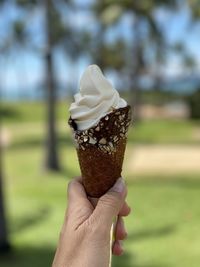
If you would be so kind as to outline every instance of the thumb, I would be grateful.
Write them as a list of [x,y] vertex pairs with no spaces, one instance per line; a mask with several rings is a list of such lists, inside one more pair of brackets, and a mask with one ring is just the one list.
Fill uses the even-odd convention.
[[124,203],[127,192],[126,186],[123,178],[119,178],[111,189],[99,199],[96,207],[93,213],[94,218],[92,218],[101,222],[99,223],[109,224],[109,226],[111,226],[113,221],[113,218],[118,215]]

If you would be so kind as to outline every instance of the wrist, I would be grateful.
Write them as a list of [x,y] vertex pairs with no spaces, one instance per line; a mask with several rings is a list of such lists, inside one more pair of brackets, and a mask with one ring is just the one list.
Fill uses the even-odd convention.
[[69,266],[72,267],[109,267],[111,249],[110,246],[110,242],[111,238],[110,231],[105,231],[102,229],[98,229],[98,232],[94,229],[90,231],[87,231],[87,233],[83,239],[80,247],[80,243],[76,246],[80,248],[74,253],[73,254],[72,259],[70,258],[71,265]]
[[103,227],[100,229],[96,229],[92,227],[88,227],[83,231],[81,229],[82,235],[77,229],[76,235],[71,236],[70,233],[62,235],[60,239],[59,245],[60,249],[57,250],[54,261],[52,267],[109,267],[110,251],[110,235],[109,231],[104,231]]

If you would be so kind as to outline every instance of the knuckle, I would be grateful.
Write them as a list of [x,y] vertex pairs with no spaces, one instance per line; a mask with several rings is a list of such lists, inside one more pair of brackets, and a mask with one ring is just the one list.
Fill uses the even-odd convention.
[[75,185],[77,182],[74,180],[70,180],[72,181],[69,181],[67,189],[67,194],[69,195],[72,189]]
[[69,192],[70,191],[72,186],[73,186],[73,180],[69,181],[67,189],[68,194]]
[[67,188],[67,192],[68,196],[69,194],[73,188],[77,186],[78,185],[82,184],[81,178],[82,179],[81,177],[74,177],[73,179],[69,181]]
[[102,197],[99,201],[101,203],[98,203],[104,206],[104,207],[108,207],[114,210],[118,207],[119,201],[113,193],[108,193]]

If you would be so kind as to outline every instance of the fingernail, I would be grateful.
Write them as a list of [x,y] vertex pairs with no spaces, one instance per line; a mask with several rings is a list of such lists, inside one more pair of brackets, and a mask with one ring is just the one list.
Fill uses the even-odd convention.
[[124,232],[124,238],[125,240],[128,236],[128,234],[125,230]]
[[123,231],[124,235],[124,239],[126,239],[128,234],[127,233],[125,228],[125,224],[123,219],[121,216],[121,224]]
[[125,183],[123,178],[119,178],[115,184],[111,189],[111,190],[116,192],[121,193],[124,191]]
[[120,255],[122,255],[124,251],[123,245],[123,241],[121,240],[119,240],[119,243],[121,251]]

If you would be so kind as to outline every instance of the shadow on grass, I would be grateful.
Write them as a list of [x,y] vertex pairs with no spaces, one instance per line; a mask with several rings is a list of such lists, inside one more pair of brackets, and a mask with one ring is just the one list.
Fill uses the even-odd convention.
[[[140,240],[145,239],[145,240],[149,238],[159,237],[172,234],[176,229],[177,228],[173,225],[169,225],[161,228],[149,230],[140,231],[136,233],[129,234],[128,239],[131,240],[137,241],[136,242]],[[138,264],[136,261],[136,256],[134,256],[134,253],[130,254],[131,253],[125,253],[125,254],[119,257],[113,257],[113,260],[112,267],[160,267],[160,265],[156,264]]]
[[[46,145],[45,144],[45,140],[42,139],[41,136],[36,137],[34,136],[35,137],[24,138],[24,139],[13,142],[9,147],[9,149],[27,148],[42,146]],[[63,145],[63,144],[69,147],[70,146],[74,146],[71,136],[66,134],[67,135],[61,135],[58,139],[58,143],[59,145]]]
[[169,235],[175,232],[176,230],[176,226],[172,225],[168,225],[168,226],[161,227],[156,229],[146,230],[134,232],[130,234],[129,234],[128,238],[129,240],[133,239],[133,240],[137,241],[150,238],[160,237]]
[[28,228],[39,223],[40,223],[48,217],[50,213],[50,208],[46,207],[45,207],[41,209],[36,213],[29,215],[24,216],[26,217],[16,219],[15,223],[12,225],[11,230],[10,228],[11,233],[23,231]]
[[[132,256],[130,253],[123,253],[125,254],[119,257],[115,256],[113,256],[112,265],[112,267],[161,267],[159,264],[150,264],[152,263],[146,264],[139,264],[135,261],[137,260],[136,255],[135,257],[133,252]],[[167,266],[162,265],[162,267],[165,267]]]
[[50,247],[46,247],[42,246],[43,247],[37,246],[39,247],[31,247],[25,246],[27,247],[22,247],[19,249],[12,249],[9,253],[0,256],[0,266],[3,267],[50,267],[52,263],[55,251],[55,249]]
[[21,117],[21,114],[18,109],[10,106],[1,106],[0,104],[0,117],[1,119],[5,119],[5,118],[10,120],[13,119],[17,119]]
[[124,253],[123,255],[119,257],[115,256],[113,256],[112,261],[112,267],[133,267],[133,266],[135,267],[135,265],[132,264],[132,262],[131,255],[128,253]]
[[[52,263],[55,252],[55,249],[51,247],[43,247],[45,246],[39,247],[39,245],[36,249],[36,247],[23,247],[19,249],[15,250],[10,253],[3,256],[1,256],[0,261],[2,267],[50,267]],[[137,264],[136,261],[136,257],[134,260],[134,255],[130,256],[132,255],[130,253],[126,253],[122,256],[118,257],[113,257],[112,263],[112,267],[161,267],[160,265],[154,264]],[[164,267],[163,264],[162,267]]]

